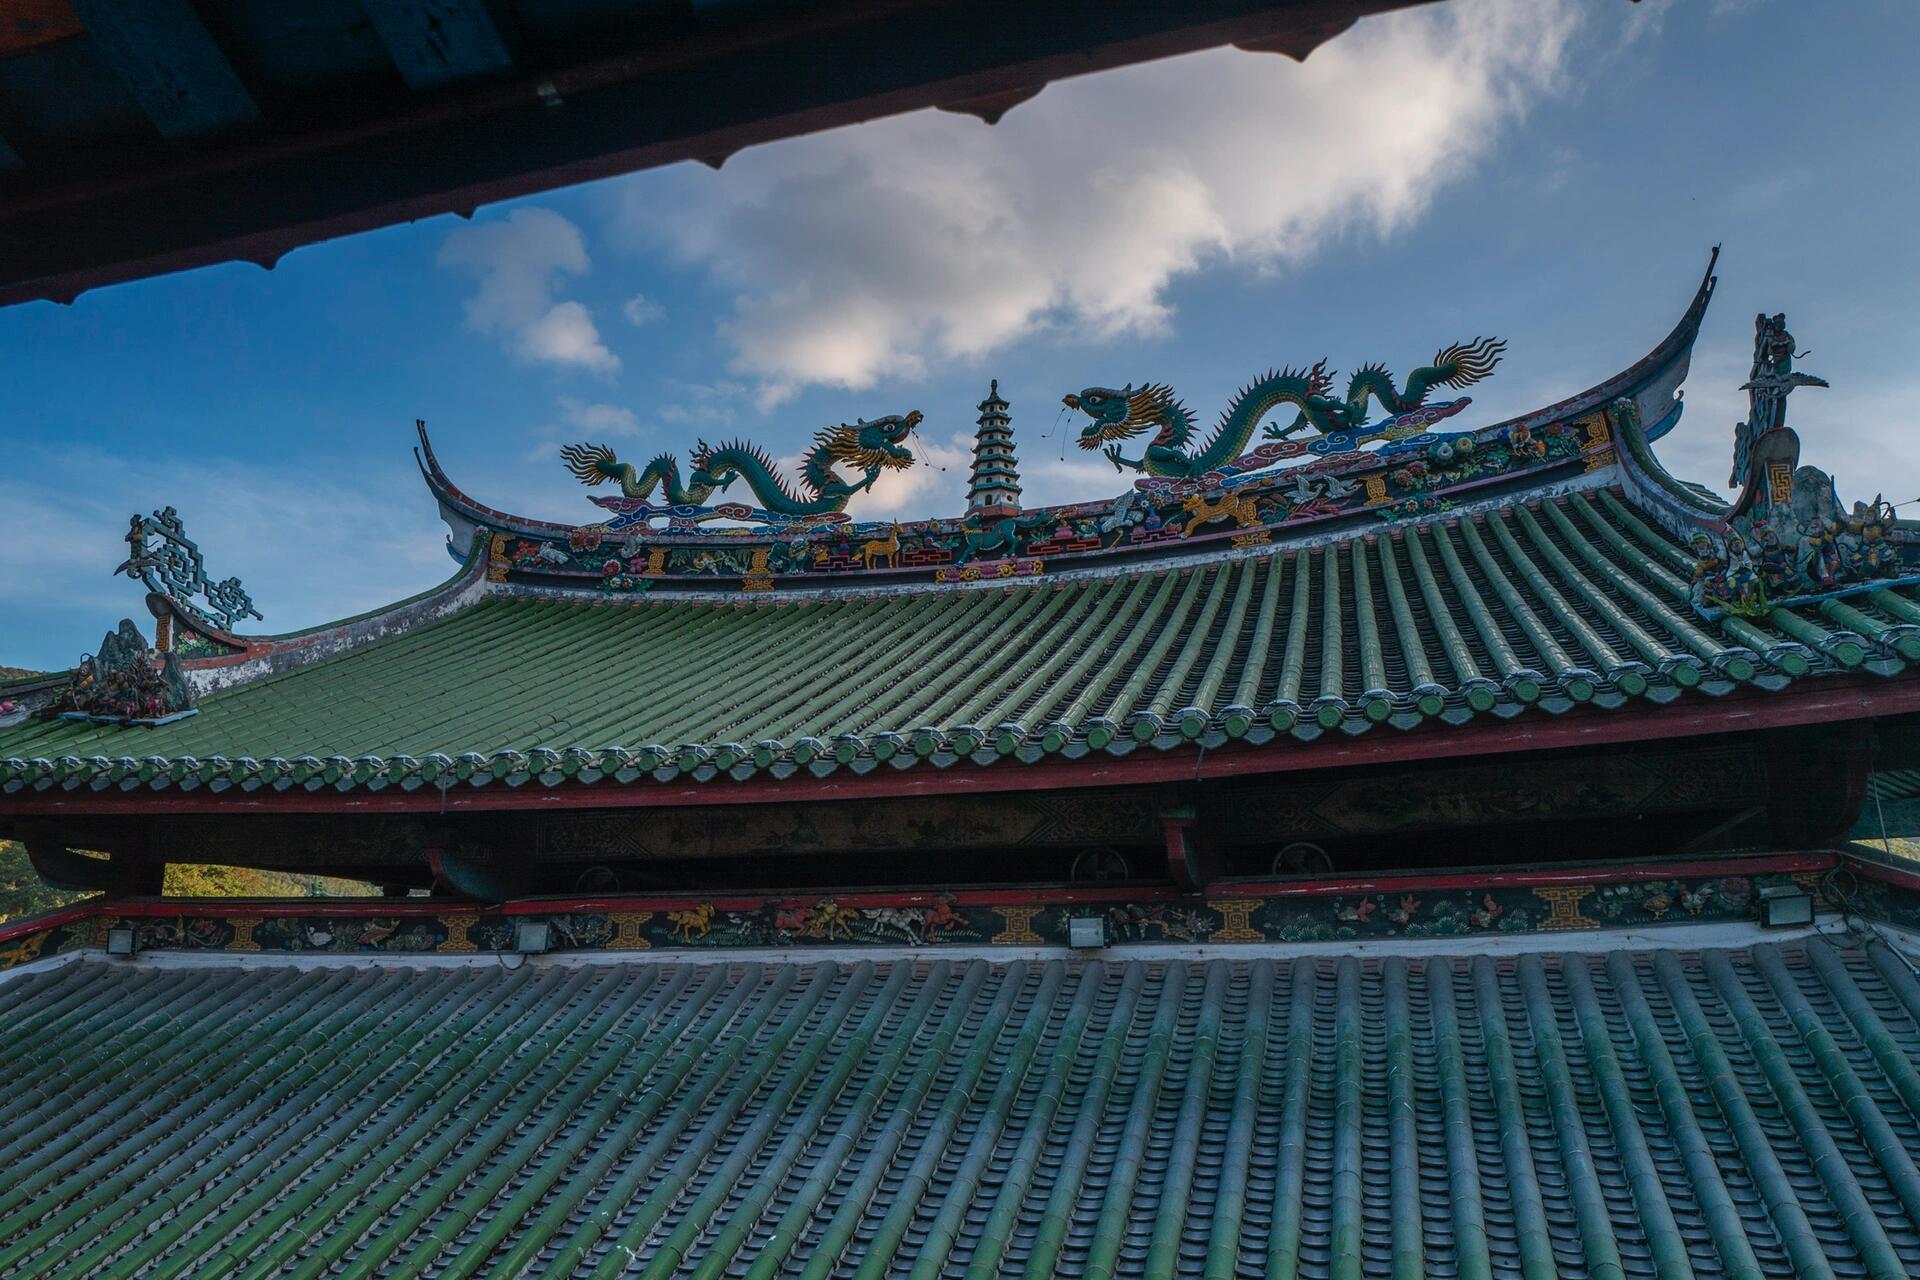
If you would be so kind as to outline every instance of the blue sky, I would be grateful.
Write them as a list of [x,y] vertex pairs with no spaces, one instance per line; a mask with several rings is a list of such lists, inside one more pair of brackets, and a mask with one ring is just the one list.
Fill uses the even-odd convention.
[[1457,0],[1365,22],[1306,62],[1223,50],[1053,86],[995,126],[932,112],[748,151],[715,172],[689,164],[299,250],[270,272],[234,264],[93,292],[68,308],[40,303],[0,310],[0,506],[11,532],[0,566],[0,665],[68,666],[122,615],[144,618],[138,586],[112,576],[128,514],[175,504],[217,575],[245,578],[275,632],[379,606],[447,576],[444,534],[409,457],[413,418],[425,417],[452,475],[483,502],[553,519],[595,517],[554,453],[565,440],[602,440],[633,460],[738,433],[788,455],[824,423],[922,408],[922,463],[854,511],[867,517],[955,513],[965,504],[965,440],[990,376],[1012,403],[1030,503],[1105,496],[1123,485],[1104,461],[1061,447],[1059,395],[1091,383],[1169,380],[1204,418],[1267,365],[1327,358],[1340,371],[1377,359],[1401,373],[1445,343],[1491,332],[1510,340],[1507,362],[1474,392],[1473,421],[1490,421],[1581,389],[1643,355],[1680,313],[1713,242],[1723,242],[1722,283],[1688,386],[1687,419],[1661,450],[1679,472],[1722,482],[1757,310],[1782,310],[1830,391],[1802,392],[1792,407],[1809,459],[1837,473],[1843,498],[1920,496],[1920,454],[1906,425],[1920,385],[1912,122],[1920,117],[1920,7],[1904,1],[1589,4],[1570,0]]

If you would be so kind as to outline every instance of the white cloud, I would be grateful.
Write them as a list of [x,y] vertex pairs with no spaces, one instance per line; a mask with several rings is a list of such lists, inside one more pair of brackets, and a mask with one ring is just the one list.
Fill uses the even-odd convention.
[[737,405],[747,396],[748,388],[736,381],[724,380],[706,383],[666,379],[663,386],[677,398],[661,406],[656,412],[661,421],[681,425],[712,427],[728,425],[735,420]]
[[746,152],[717,174],[688,167],[623,185],[618,220],[629,236],[703,268],[736,296],[721,329],[736,371],[755,380],[765,408],[814,383],[858,390],[923,373],[930,359],[979,357],[1048,324],[1074,324],[1102,336],[1160,331],[1169,322],[1168,284],[1208,263],[1229,257],[1261,270],[1301,263],[1335,236],[1390,234],[1419,216],[1437,189],[1460,180],[1534,98],[1556,89],[1577,10],[1568,0],[1459,0],[1454,4],[1370,19],[1297,66],[1272,55],[1221,50],[1058,84],[989,131],[971,120],[929,112]]
[[465,308],[467,326],[475,331],[501,338],[508,351],[519,358],[611,374],[620,368],[620,360],[603,344],[590,311],[580,302],[555,300],[566,277],[584,275],[591,267],[583,235],[571,221],[547,209],[521,208],[501,220],[460,225],[449,233],[438,255],[439,266],[468,272],[479,284]]
[[571,397],[562,397],[558,403],[566,423],[571,426],[608,436],[633,436],[641,433],[642,429],[633,410],[602,403],[587,403]]
[[528,463],[557,465],[557,451],[562,445],[579,442],[604,443],[610,439],[630,439],[648,434],[649,429],[640,422],[633,410],[612,404],[588,402],[572,397],[561,397],[556,402],[557,416],[534,427],[530,434],[533,442],[521,458]]
[[622,313],[629,322],[636,326],[644,326],[657,322],[665,316],[665,309],[663,305],[649,298],[644,294],[636,294],[623,304]]
[[855,520],[908,519],[933,514],[952,515],[964,507],[972,442],[970,434],[956,433],[944,443],[917,433],[909,445],[915,455],[915,465],[902,471],[882,471],[872,490],[851,496],[847,509]]

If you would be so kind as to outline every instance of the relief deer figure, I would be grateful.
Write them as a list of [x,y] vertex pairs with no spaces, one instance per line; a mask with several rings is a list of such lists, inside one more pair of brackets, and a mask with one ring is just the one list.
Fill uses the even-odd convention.
[[876,561],[883,561],[888,568],[896,567],[900,550],[899,529],[897,524],[890,527],[887,537],[865,541],[861,546],[861,554],[863,565],[866,569],[874,569]]

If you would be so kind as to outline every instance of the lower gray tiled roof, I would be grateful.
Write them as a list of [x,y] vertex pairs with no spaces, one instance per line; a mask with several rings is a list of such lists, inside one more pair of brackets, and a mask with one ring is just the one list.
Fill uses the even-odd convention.
[[1702,953],[1137,961],[619,962],[501,967],[64,964],[0,983],[0,1272],[10,1276],[462,1276],[937,1277],[1906,1276],[1920,1270],[1920,983],[1887,946],[1815,940]]

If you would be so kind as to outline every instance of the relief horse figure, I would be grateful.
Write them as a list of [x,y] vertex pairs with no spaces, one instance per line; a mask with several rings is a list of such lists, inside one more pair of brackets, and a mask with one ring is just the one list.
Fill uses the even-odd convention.
[[1193,494],[1183,499],[1180,507],[1191,516],[1183,531],[1183,536],[1190,535],[1204,525],[1225,519],[1231,519],[1237,527],[1249,527],[1260,523],[1255,502],[1251,497],[1235,493],[1227,493],[1215,498],[1205,494]]
[[702,903],[692,908],[681,910],[669,910],[665,916],[671,932],[678,933],[684,943],[692,943],[696,936],[703,939],[710,934],[714,910],[713,903]]

